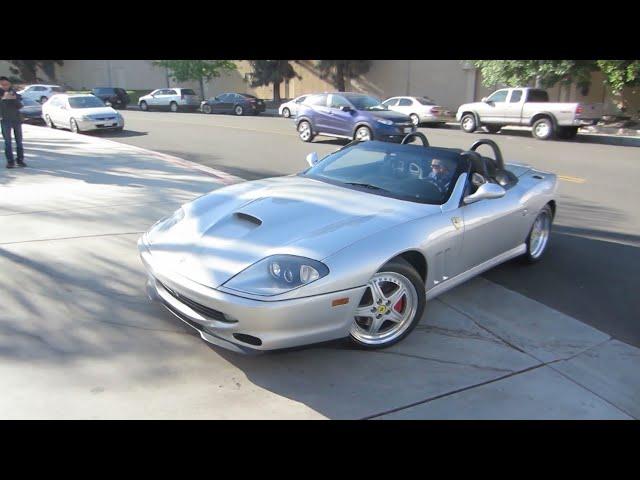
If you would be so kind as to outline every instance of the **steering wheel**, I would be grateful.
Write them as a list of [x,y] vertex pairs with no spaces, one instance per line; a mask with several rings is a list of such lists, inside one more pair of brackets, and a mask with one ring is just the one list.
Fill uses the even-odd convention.
[[422,142],[424,147],[430,146],[430,145],[426,136],[420,132],[413,132],[415,133],[410,133],[405,136],[402,141],[401,144],[406,144],[410,141],[415,137],[420,138]]
[[480,139],[471,146],[470,151],[474,152],[482,145],[486,145],[490,146],[493,151],[495,159],[496,168],[499,170],[504,170],[504,162],[503,157],[499,148],[496,142],[492,140],[488,139]]

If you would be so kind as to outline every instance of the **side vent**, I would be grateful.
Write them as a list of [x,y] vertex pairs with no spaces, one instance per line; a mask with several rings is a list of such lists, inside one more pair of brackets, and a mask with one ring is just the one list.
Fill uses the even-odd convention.
[[240,219],[241,220],[247,221],[258,226],[262,224],[262,220],[254,216],[241,212],[236,212],[235,214],[236,218]]

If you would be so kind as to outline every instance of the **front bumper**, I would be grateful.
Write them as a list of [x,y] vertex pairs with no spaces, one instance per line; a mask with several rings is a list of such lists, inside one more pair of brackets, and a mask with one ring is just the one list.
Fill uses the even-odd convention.
[[[148,274],[147,293],[150,299],[158,301],[173,314],[199,332],[202,339],[208,342],[239,353],[247,353],[299,346],[331,340],[348,336],[353,319],[354,312],[367,286],[327,294],[282,301],[259,301],[225,293],[192,281],[155,263],[142,237],[138,242],[140,256]],[[348,303],[332,307],[333,300],[348,298]]]
[[119,128],[124,128],[124,119],[121,117],[114,120],[83,120],[77,121],[79,129],[83,131],[94,130],[107,130]]

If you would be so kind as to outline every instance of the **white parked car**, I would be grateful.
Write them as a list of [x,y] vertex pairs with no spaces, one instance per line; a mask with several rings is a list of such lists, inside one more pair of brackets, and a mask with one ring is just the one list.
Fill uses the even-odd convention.
[[438,105],[432,100],[427,97],[419,97],[402,96],[398,97],[392,97],[384,101],[382,105],[385,105],[391,110],[406,114],[410,117],[414,125],[418,126],[423,123],[443,125],[448,121],[452,120],[453,115],[443,107]]
[[104,102],[94,95],[86,94],[71,95],[59,94],[49,99],[42,107],[42,115],[48,127],[68,129],[75,133],[92,130],[122,130],[124,126],[124,119],[121,114],[111,107],[107,107]]
[[42,104],[48,100],[48,99],[57,94],[63,93],[66,91],[63,87],[56,85],[52,85],[34,84],[26,87],[22,90],[18,92],[22,97],[36,101]]
[[180,110],[189,110],[194,111],[200,108],[201,101],[199,96],[195,93],[193,89],[181,88],[166,88],[154,90],[149,94],[139,98],[138,104],[141,110],[145,111],[153,109],[164,110],[169,110],[172,112],[177,112]]
[[304,100],[310,96],[308,93],[307,95],[303,95],[296,98],[288,102],[281,104],[278,111],[279,115],[284,117],[289,118],[297,115],[298,107]]

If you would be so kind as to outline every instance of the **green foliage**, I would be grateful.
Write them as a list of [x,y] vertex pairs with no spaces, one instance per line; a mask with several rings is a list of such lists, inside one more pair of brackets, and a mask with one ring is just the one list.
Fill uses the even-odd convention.
[[592,72],[598,70],[597,61],[589,60],[476,60],[472,62],[482,73],[483,84],[488,87],[498,84],[504,84],[511,87],[524,86],[535,82],[539,87],[548,88],[558,84],[566,85],[574,83],[583,88],[589,86]]
[[273,84],[273,98],[276,102],[280,100],[280,84],[284,81],[296,77],[301,78],[295,71],[289,60],[248,60],[253,70],[249,77],[251,86],[253,87],[264,86]]
[[610,86],[612,93],[617,94],[621,93],[624,87],[629,86],[636,86],[640,85],[640,60],[598,60],[597,64],[599,68],[603,73],[605,77],[605,82]]
[[219,77],[223,72],[227,72],[235,70],[236,66],[234,62],[229,60],[157,60],[152,62],[154,65],[167,68],[171,77],[177,82],[196,81],[203,79],[209,80]]
[[55,65],[63,65],[63,60],[9,60],[12,66],[10,70],[13,74],[18,76],[23,83],[31,83],[43,80],[37,76],[38,67],[44,72],[50,80],[55,80]]
[[368,72],[371,66],[371,60],[320,60],[317,65],[324,78],[328,78],[330,82],[334,84],[339,91],[346,91],[346,81]]

